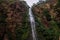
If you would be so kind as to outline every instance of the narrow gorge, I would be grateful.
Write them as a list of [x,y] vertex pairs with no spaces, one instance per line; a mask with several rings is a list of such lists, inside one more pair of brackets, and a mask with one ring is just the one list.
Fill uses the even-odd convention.
[[0,40],[60,40],[60,0],[0,0]]

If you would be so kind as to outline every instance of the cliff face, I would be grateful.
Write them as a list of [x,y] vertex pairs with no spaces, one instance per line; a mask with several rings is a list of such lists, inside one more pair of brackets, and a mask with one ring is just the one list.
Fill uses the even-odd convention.
[[28,19],[26,18],[28,18],[27,14],[28,16],[28,11],[29,9],[25,1],[17,1],[11,0],[13,1],[9,0],[11,1],[0,1],[0,40],[27,40],[27,39],[29,35],[28,36],[29,32],[28,32],[29,30],[28,25],[29,27]]
[[[37,35],[38,39],[39,40],[59,40],[59,38],[60,32],[59,34],[60,30],[59,32],[60,28],[60,11],[59,13],[60,9],[60,6],[57,4],[59,4],[59,0],[49,0],[51,1],[41,3],[37,3],[35,6],[35,3],[32,7],[32,11],[34,15],[36,23],[36,29],[37,27],[36,31],[37,30],[38,37]],[[53,3],[52,4],[52,2],[53,2]],[[58,5],[58,6],[57,7],[57,5]]]

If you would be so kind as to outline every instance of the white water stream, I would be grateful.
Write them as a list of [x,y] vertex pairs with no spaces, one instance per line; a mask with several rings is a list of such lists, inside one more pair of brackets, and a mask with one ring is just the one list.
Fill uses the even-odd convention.
[[43,1],[47,1],[45,0],[25,0],[30,7],[29,10],[29,16],[31,27],[33,40],[37,40],[36,28],[35,24],[35,20],[31,10],[31,6],[32,7],[34,3],[35,5],[38,1],[42,2]]
[[36,35],[36,31],[35,24],[35,20],[32,14],[31,8],[29,8],[29,15],[31,26],[32,34],[33,40],[37,40]]
[[29,11],[29,16],[31,27],[32,34],[33,40],[37,40],[36,34],[37,36],[36,31],[36,29],[35,26],[36,28],[35,24],[35,20],[32,13],[31,8],[33,4],[33,3],[37,3],[39,1],[37,0],[26,0],[27,4],[30,6]]

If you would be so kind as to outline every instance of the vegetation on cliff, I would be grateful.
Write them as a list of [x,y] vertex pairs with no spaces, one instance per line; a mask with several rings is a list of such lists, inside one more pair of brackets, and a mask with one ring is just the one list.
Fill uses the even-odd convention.
[[11,0],[7,0],[3,1],[5,0],[0,0],[0,40],[27,40],[27,39],[29,35],[29,30],[28,26],[29,28],[28,16],[28,12],[29,8],[25,1],[21,1]]
[[60,36],[59,38],[60,34],[60,5],[59,7],[60,3],[60,0],[53,0],[55,1],[52,0],[50,3],[50,0],[49,1],[43,2],[38,2],[38,3],[33,5],[32,7],[32,11],[35,18],[36,24],[36,26],[37,30],[36,28],[38,40],[59,40]]

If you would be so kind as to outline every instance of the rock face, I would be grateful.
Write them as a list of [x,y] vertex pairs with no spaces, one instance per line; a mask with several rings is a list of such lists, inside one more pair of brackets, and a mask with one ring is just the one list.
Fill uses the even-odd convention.
[[11,1],[0,1],[0,40],[27,40],[27,39],[29,35],[28,36],[29,32],[29,28],[27,27],[29,27],[28,20],[27,21],[28,16],[26,15],[28,15],[28,11],[29,9],[25,1],[13,1],[9,0]]
[[[59,4],[59,0],[49,0],[51,1],[46,2],[48,1],[41,3],[38,2],[35,6],[35,3],[32,7],[32,11],[34,15],[36,23],[36,26],[37,30],[36,28],[37,32],[38,36],[37,34],[38,40],[59,40],[59,38],[60,32],[59,34],[60,30],[59,32],[60,28],[60,11],[59,13],[60,9],[60,6],[57,4]],[[55,3],[50,3],[53,1]]]

